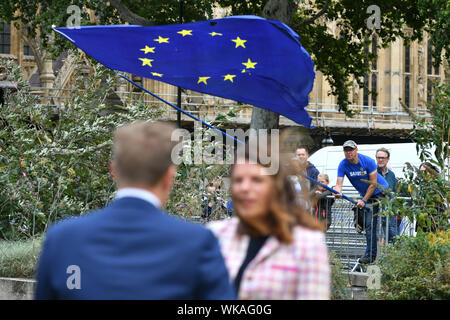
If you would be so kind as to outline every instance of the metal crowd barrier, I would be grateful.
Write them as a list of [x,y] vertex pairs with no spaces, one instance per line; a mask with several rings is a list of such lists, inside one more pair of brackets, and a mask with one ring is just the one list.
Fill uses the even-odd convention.
[[335,199],[334,203],[331,207],[331,212],[326,211],[326,215],[331,214],[332,222],[326,233],[326,241],[328,248],[336,253],[340,258],[344,269],[351,269],[353,264],[355,264],[356,260],[363,255],[366,245],[365,235],[361,233],[358,233],[354,225],[354,213],[351,209],[355,206],[350,202],[343,199]]
[[[364,254],[366,246],[366,239],[365,230],[359,233],[354,224],[354,212],[352,209],[355,205],[344,199],[336,199],[332,196],[328,196],[326,200],[330,201],[335,200],[331,207],[331,212],[326,211],[326,215],[331,214],[332,222],[326,233],[326,243],[329,249],[335,252],[340,259],[345,270],[352,270],[360,257]],[[380,213],[377,220],[377,257],[383,249],[383,245],[394,239],[389,239],[389,228],[390,218],[386,218]],[[404,217],[401,222],[399,235],[415,236],[415,221],[410,221]],[[358,196],[352,195],[351,197],[356,200],[362,199]],[[385,226],[383,226],[383,217],[385,221]],[[379,203],[374,205],[380,205]]]
[[[354,224],[354,212],[352,209],[355,205],[346,199],[335,199],[334,196],[328,196],[326,201],[334,201],[331,207],[331,211],[325,210],[325,218],[331,214],[332,221],[325,235],[328,249],[334,251],[339,258],[345,271],[354,271],[359,258],[364,254],[366,246],[366,238],[365,231],[358,232]],[[377,220],[377,256],[382,252],[385,243],[389,243],[389,227],[390,219],[387,219],[380,213]],[[233,213],[227,213],[223,210],[215,210],[207,217],[204,215],[191,216],[188,220],[202,224],[212,220],[218,220],[230,217]],[[400,229],[401,229],[400,235],[415,236],[415,221],[411,222],[405,216],[401,223]],[[362,199],[359,194],[355,194],[353,189],[344,189],[343,193],[356,200]],[[314,210],[311,210],[311,214],[315,216]],[[384,227],[382,218],[386,220]]]

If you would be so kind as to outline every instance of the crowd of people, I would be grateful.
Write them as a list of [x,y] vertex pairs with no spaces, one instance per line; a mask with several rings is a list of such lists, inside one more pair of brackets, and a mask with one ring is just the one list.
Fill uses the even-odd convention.
[[[396,180],[394,173],[388,167],[390,152],[386,149],[376,150],[376,161],[359,153],[357,144],[350,140],[343,144],[344,158],[339,165],[335,193],[328,190],[329,178],[308,161],[308,148],[301,146],[295,150],[295,165],[280,165],[277,174],[267,174],[266,170],[271,164],[257,159],[256,163],[249,161],[249,150],[237,157],[231,168],[230,185],[232,203],[227,204],[215,195],[218,187],[216,182],[209,182],[201,210],[207,218],[216,207],[233,213],[230,218],[211,222],[204,226],[183,221],[166,214],[162,209],[170,194],[176,170],[170,156],[175,143],[171,141],[172,126],[164,123],[136,122],[117,129],[114,136],[113,156],[111,162],[111,174],[118,189],[114,201],[104,208],[88,214],[56,223],[48,229],[39,261],[36,291],[36,299],[264,299],[330,299],[331,278],[325,234],[332,223],[331,208],[335,198],[341,198],[343,181],[345,175],[362,197],[355,205],[359,208],[371,208],[365,211],[365,226],[367,245],[361,264],[375,261],[377,251],[376,228],[377,224],[378,200],[385,196],[384,189],[395,190]],[[389,239],[394,240],[398,232],[398,220],[390,217]],[[68,270],[79,270],[78,285],[68,285],[74,279]],[[297,185],[291,178],[297,177]]]
[[[330,227],[332,222],[332,207],[335,198],[341,198],[344,177],[348,178],[350,182],[362,198],[356,202],[356,209],[361,210],[363,219],[362,226],[365,231],[366,241],[366,248],[364,254],[359,260],[361,264],[367,264],[375,261],[377,254],[377,233],[379,205],[380,201],[386,194],[387,189],[394,191],[396,187],[396,176],[388,167],[390,154],[388,149],[381,148],[376,151],[376,162],[371,158],[358,152],[358,146],[354,141],[348,140],[343,145],[344,158],[339,164],[337,172],[337,180],[334,188],[326,188],[330,182],[327,174],[320,173],[314,165],[308,161],[309,155],[307,148],[303,146],[299,146],[296,151],[296,155],[303,169],[300,177],[309,176],[308,182],[305,186],[309,193],[309,201],[306,208],[312,215],[325,224],[327,231]],[[392,243],[398,234],[398,223],[395,216],[390,217],[388,238]],[[383,229],[386,225],[386,219],[381,216]]]

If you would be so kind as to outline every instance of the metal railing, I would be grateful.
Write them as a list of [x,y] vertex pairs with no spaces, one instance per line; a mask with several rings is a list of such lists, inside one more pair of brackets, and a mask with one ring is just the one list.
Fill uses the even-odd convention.
[[[343,199],[336,199],[332,196],[328,196],[326,200],[334,201],[331,207],[331,212],[326,211],[326,215],[331,214],[332,222],[326,233],[326,242],[329,249],[334,251],[339,256],[344,269],[349,271],[353,269],[359,258],[364,254],[367,243],[365,233],[367,231],[358,232],[355,226],[355,214],[352,208],[356,206],[347,200]],[[379,213],[377,220],[377,230],[376,234],[377,240],[377,257],[381,254],[384,244],[390,242],[395,239],[389,239],[390,218],[385,217]],[[402,235],[415,236],[415,221],[411,222],[407,218],[403,218],[400,225],[395,228],[401,232],[396,235]],[[359,195],[352,194],[351,197],[356,200],[362,199]],[[343,193],[349,195],[348,190],[343,190]],[[381,205],[379,202],[373,205]]]
[[[332,201],[330,206],[326,205],[325,217],[319,211],[317,215],[325,223],[328,218],[331,217],[331,222],[325,234],[326,243],[329,250],[332,250],[339,258],[345,271],[348,272],[352,271],[357,263],[358,259],[364,255],[367,243],[365,231],[358,231],[355,225],[355,212],[351,209],[356,206],[349,201],[344,199],[335,199],[334,196],[328,196],[325,200]],[[375,235],[377,239],[377,257],[381,254],[385,246],[383,245],[395,239],[389,239],[390,219],[386,219],[380,212],[376,221],[377,225],[376,227],[377,231]],[[222,205],[221,208],[213,209],[211,213],[206,214],[204,208],[202,208],[204,214],[193,216],[186,220],[199,223],[207,223],[208,221],[224,219],[233,215],[232,211],[227,210],[227,205]],[[405,216],[401,221],[400,230],[400,235],[416,236],[415,223],[408,220]],[[356,201],[362,198],[353,187],[344,187],[342,192]],[[314,202],[307,211],[316,216],[316,207]],[[224,204],[229,202],[225,200],[230,200],[228,195],[224,200]],[[374,205],[380,205],[379,202]]]
[[[314,126],[329,126],[330,122],[338,120],[345,126],[357,125],[372,128],[376,123],[389,125],[392,124],[412,125],[413,122],[409,114],[394,107],[390,106],[376,106],[349,105],[350,109],[354,110],[357,114],[352,118],[345,116],[344,112],[338,111],[338,104],[326,104],[311,100],[306,109],[312,118]],[[211,121],[221,114],[226,113],[227,109],[231,107],[242,107],[236,114],[236,118],[237,122],[250,122],[252,110],[252,107],[247,105],[240,105],[235,101],[224,99],[219,97],[201,94],[182,94],[181,107],[196,116],[206,120]],[[59,105],[63,105],[71,100],[71,89],[57,88],[32,88],[32,92],[40,96],[44,102],[52,101],[52,103]],[[149,95],[142,92],[114,91],[124,103],[142,103],[149,106],[165,106],[164,103]],[[172,103],[176,104],[178,94],[174,93],[161,93],[157,95]],[[171,119],[176,119],[177,111],[168,106],[162,116]],[[413,108],[410,110],[420,117],[431,117],[426,109]],[[182,120],[187,121],[193,121],[187,116],[182,114]],[[290,121],[281,116],[281,121]]]

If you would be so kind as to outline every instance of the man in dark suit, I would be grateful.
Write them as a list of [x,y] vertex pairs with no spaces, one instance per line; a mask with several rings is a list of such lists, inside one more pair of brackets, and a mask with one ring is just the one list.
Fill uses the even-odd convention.
[[119,128],[115,134],[111,170],[118,189],[116,199],[103,209],[85,215],[60,222],[49,228],[39,262],[37,274],[36,299],[220,299],[234,299],[235,295],[216,239],[210,231],[198,225],[182,221],[161,211],[161,207],[168,199],[176,170],[171,159],[172,148],[176,144],[170,139],[174,127],[160,123],[138,122]]

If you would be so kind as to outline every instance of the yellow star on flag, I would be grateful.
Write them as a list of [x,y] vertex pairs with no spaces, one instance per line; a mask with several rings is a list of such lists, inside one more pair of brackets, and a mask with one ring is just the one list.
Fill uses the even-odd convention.
[[160,36],[159,35],[158,39],[155,39],[153,40],[161,44],[162,43],[169,43],[169,38],[163,38]]
[[255,67],[254,66],[258,63],[256,62],[252,62],[249,58],[248,61],[243,63],[242,64],[248,69],[255,69]]
[[235,75],[228,74],[224,76],[224,81],[228,80],[232,82],[233,82],[233,78],[237,76]]
[[183,37],[187,35],[191,35],[192,37],[192,30],[183,30],[185,29],[182,30],[178,32],[177,33],[181,34]]
[[150,73],[154,76],[161,77],[164,75],[159,73],[154,72]]
[[243,46],[241,47],[246,48],[244,44],[244,43],[248,41],[246,40],[241,39],[238,37],[235,39],[230,40],[236,43],[236,47],[234,48],[238,48],[239,46]]
[[198,84],[202,83],[203,82],[205,84],[207,84],[207,79],[211,78],[209,77],[199,77],[199,79],[197,83]]
[[221,36],[224,34],[213,32],[209,33],[209,34],[214,37],[214,36],[218,35],[216,36]]
[[151,62],[154,61],[153,59],[141,58],[138,59],[142,61],[142,66],[148,65],[148,66],[152,67]]
[[154,47],[148,47],[146,44],[145,48],[139,50],[144,51],[145,54],[150,53],[148,52],[155,53],[154,49],[156,48]]

